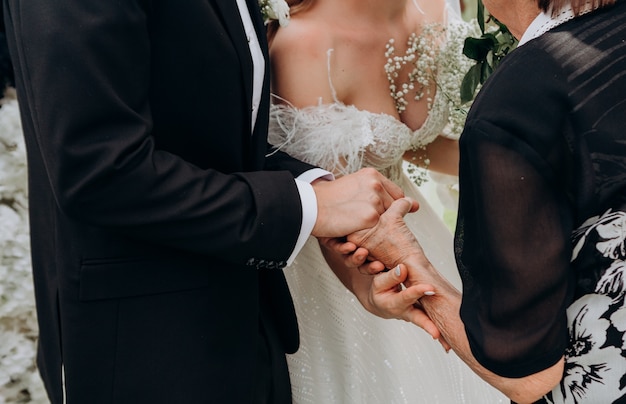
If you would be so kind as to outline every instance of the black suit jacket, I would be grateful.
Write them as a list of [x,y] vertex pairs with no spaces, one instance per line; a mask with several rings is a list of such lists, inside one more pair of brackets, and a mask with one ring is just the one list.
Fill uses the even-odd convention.
[[[29,158],[32,253],[40,331],[39,366],[52,401],[61,404],[63,363],[68,403],[233,403],[251,401],[261,315],[274,353],[296,351],[298,336],[293,307],[280,267],[291,253],[300,228],[302,212],[293,178],[311,167],[279,153],[267,158],[266,130],[269,104],[268,68],[256,127],[251,136],[252,63],[235,0],[156,0],[152,1],[4,0],[4,12]],[[262,47],[267,57],[263,25],[254,0],[248,1]]]

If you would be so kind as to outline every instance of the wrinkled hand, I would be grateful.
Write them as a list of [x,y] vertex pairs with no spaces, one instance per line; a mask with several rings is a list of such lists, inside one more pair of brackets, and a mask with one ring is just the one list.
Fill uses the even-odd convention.
[[437,338],[439,333],[416,302],[425,295],[434,295],[434,289],[431,285],[423,284],[414,285],[406,289],[402,288],[402,283],[407,280],[408,271],[404,265],[397,266],[394,270],[376,275],[365,274],[357,271],[357,267],[364,264],[368,251],[356,251],[345,255],[328,248],[324,243],[320,241],[321,250],[328,264],[344,285],[354,294],[365,309],[380,317],[388,319],[393,318],[415,323],[421,327],[426,329]]
[[409,198],[405,198],[394,201],[387,211],[381,215],[378,222],[372,227],[368,229],[359,231],[349,235],[346,239],[358,246],[369,250],[370,260],[382,262],[387,268],[394,268],[401,263],[406,262],[408,257],[416,255],[423,257],[423,252],[418,242],[413,234],[406,225],[403,218],[407,213],[415,211],[418,207],[417,203]]
[[358,267],[363,277],[371,276],[372,280],[368,285],[367,292],[359,291],[357,297],[366,309],[379,317],[402,319],[413,323],[422,328],[441,343],[445,350],[449,350],[450,346],[440,332],[436,324],[432,321],[424,310],[419,301],[423,296],[433,296],[435,291],[434,286],[440,283],[430,283],[430,279],[439,282],[439,277],[432,275],[437,273],[426,258],[421,247],[414,235],[405,224],[404,217],[407,213],[416,211],[417,203],[407,197],[393,202],[387,211],[381,215],[378,223],[372,228],[348,235],[347,240],[360,248],[365,248],[369,253],[369,260],[379,260],[386,267],[395,269],[374,276],[365,274],[376,274],[380,269],[365,265]]
[[404,196],[403,191],[394,183],[372,168],[364,168],[355,173],[340,178],[334,181],[316,181],[312,185],[316,195],[318,208],[318,216],[311,234],[316,237],[343,237],[354,232],[374,226],[383,212],[391,205],[393,201]]
[[437,326],[429,317],[420,304],[420,299],[425,296],[432,296],[436,294],[434,286],[426,283],[417,283],[403,289],[403,284],[408,279],[409,272],[406,265],[402,264],[390,271],[371,276],[372,280],[368,293],[366,304],[362,303],[367,310],[380,317],[401,319],[414,324],[423,329],[435,339],[439,341],[446,351],[451,348],[440,332]]
[[[423,296],[431,296],[435,294],[433,286],[426,283],[419,283],[415,276],[409,281],[409,273],[417,271],[408,271],[406,266],[402,264],[390,271],[374,275],[369,274],[384,270],[384,265],[379,262],[366,262],[368,251],[362,248],[357,248],[354,244],[336,239],[321,239],[320,246],[323,254],[327,262],[333,271],[341,281],[357,298],[363,307],[371,313],[382,318],[391,319],[399,319],[411,322],[422,328],[441,343],[445,350],[449,350],[449,346],[440,333],[436,325],[428,316],[423,309],[419,301]],[[358,272],[357,267],[380,265],[366,273]],[[411,286],[404,288],[403,283],[408,285],[411,281]]]

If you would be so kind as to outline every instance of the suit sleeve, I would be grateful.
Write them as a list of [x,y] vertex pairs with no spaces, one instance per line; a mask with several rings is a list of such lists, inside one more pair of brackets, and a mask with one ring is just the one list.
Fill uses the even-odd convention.
[[[274,157],[269,167],[283,170],[227,174],[211,168],[203,168],[156,144],[150,107],[152,62],[158,56],[151,46],[149,11],[151,2],[125,1],[121,2],[64,0],[56,2],[36,0],[26,2],[10,0],[4,4],[12,58],[18,76],[17,87],[29,152],[40,155],[46,179],[35,178],[30,182],[48,181],[62,214],[80,223],[105,228],[124,236],[242,263],[250,257],[265,257],[282,261],[290,255],[298,235],[302,212],[293,175],[309,168],[285,156]],[[233,133],[212,133],[215,138],[233,136]],[[224,42],[228,38],[213,38]]]

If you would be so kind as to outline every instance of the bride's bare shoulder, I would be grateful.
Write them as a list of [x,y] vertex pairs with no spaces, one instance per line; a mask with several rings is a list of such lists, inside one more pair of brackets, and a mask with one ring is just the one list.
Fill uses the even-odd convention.
[[270,59],[272,67],[272,90],[298,107],[317,104],[321,98],[323,102],[332,102],[333,98],[331,89],[328,83],[328,51],[332,46],[332,35],[324,29],[324,24],[313,18],[305,18],[295,15],[286,27],[281,27],[273,38],[270,49]]
[[331,46],[331,36],[321,23],[317,19],[304,16],[294,15],[287,26],[278,29],[272,41],[270,52],[272,56],[280,56],[285,53],[289,54],[290,58],[296,57],[305,58],[318,58],[326,52],[326,49]]

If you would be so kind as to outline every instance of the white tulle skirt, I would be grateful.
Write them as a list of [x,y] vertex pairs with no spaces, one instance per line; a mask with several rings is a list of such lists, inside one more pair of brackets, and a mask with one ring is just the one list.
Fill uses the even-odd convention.
[[[439,343],[418,327],[400,320],[385,320],[368,313],[338,279],[327,265],[320,251],[317,240],[311,238],[293,264],[284,270],[294,299],[301,335],[301,344],[298,352],[288,356],[294,403],[329,404],[333,403],[360,404],[428,403],[432,404],[481,403],[509,403],[506,398],[479,378],[452,352],[446,353]],[[406,222],[416,235],[431,262],[459,288],[460,282],[454,260],[452,235],[412,182],[404,175],[399,183],[407,195],[419,201],[421,208],[417,213],[407,215]]]

